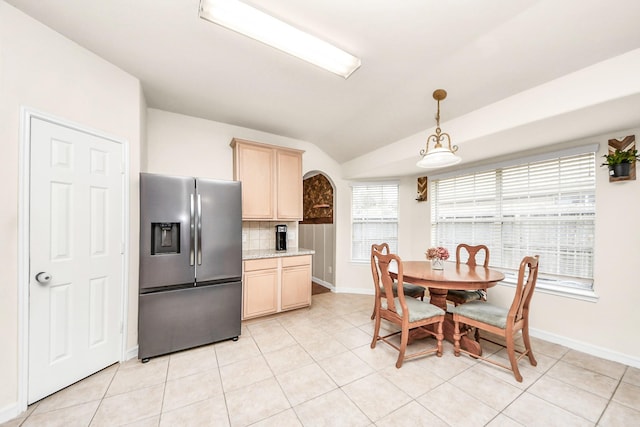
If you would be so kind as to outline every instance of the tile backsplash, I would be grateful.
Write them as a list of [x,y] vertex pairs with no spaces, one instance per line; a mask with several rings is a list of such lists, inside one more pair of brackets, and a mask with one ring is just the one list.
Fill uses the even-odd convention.
[[242,226],[242,238],[243,250],[270,250],[275,249],[275,229],[276,225],[284,224],[287,225],[287,249],[298,248],[298,221],[243,221]]

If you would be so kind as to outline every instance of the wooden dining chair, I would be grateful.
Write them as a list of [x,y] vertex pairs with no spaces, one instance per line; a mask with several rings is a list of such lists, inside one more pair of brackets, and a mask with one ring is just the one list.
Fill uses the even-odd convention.
[[[484,259],[483,266],[488,268],[489,262],[489,250],[487,246],[483,245],[477,245],[459,244],[456,248],[456,264],[461,264],[462,251],[466,252],[467,256],[466,264],[470,266],[478,266],[476,257],[480,253],[484,252]],[[486,300],[486,291],[482,290],[449,290],[447,294],[447,301],[452,302],[455,306],[472,301],[481,300]]]
[[[438,307],[427,302],[405,296],[403,277],[403,266],[400,257],[394,254],[383,253],[372,249],[371,256],[371,264],[374,283],[381,283],[384,290],[384,294],[380,291],[380,287],[376,285],[375,311],[374,309],[375,325],[371,348],[375,348],[377,341],[383,341],[400,352],[396,364],[396,368],[400,368],[405,360],[433,353],[440,357],[442,356],[443,324],[445,316],[445,311]],[[436,347],[406,355],[406,350],[408,342],[409,331],[415,328],[422,328],[427,334],[435,337],[437,341]],[[399,326],[402,330],[380,337],[380,328],[382,319]],[[390,266],[394,262],[397,267],[397,297],[393,291],[393,279],[390,272]],[[396,345],[390,338],[400,333],[400,346]],[[434,331],[425,327],[433,324]]]
[[[403,284],[404,295],[413,298],[419,298],[424,301],[425,293],[426,289],[424,287],[407,283]],[[389,254],[390,252],[389,245],[386,243],[382,243],[378,245],[373,243],[371,251],[375,251],[380,253]],[[384,297],[385,290],[381,283],[374,281],[374,286],[378,288]],[[394,297],[397,296],[397,282],[394,281],[392,288]],[[372,321],[375,317],[375,301],[374,306],[371,317]]]
[[[499,345],[505,347],[509,358],[510,367],[490,359],[474,355],[474,358],[483,360],[512,371],[517,381],[522,383],[522,377],[518,368],[518,361],[526,355],[533,366],[538,365],[531,348],[529,334],[529,316],[530,304],[534,291],[538,274],[538,265],[539,255],[524,257],[520,264],[517,284],[512,304],[508,309],[494,305],[484,301],[474,301],[456,306],[449,310],[453,313],[454,327],[454,356],[459,356],[461,352],[472,355],[466,351],[460,348],[460,339],[466,332],[461,330],[462,324],[480,329],[502,337],[506,344],[493,342]],[[514,337],[521,330],[525,350],[521,351],[515,348]]]

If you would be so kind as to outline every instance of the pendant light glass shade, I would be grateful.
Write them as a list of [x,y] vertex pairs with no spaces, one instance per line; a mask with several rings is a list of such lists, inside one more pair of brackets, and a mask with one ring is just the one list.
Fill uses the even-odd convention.
[[455,155],[452,151],[444,147],[440,147],[431,150],[426,154],[417,162],[417,166],[427,169],[432,168],[436,168],[449,166],[454,165],[458,163],[462,160],[460,156]]
[[[458,163],[463,159],[455,154],[459,147],[455,145],[452,146],[450,136],[446,133],[442,133],[440,126],[440,101],[446,98],[447,92],[442,89],[437,89],[433,94],[434,99],[436,99],[438,105],[436,119],[437,125],[435,133],[430,135],[427,139],[426,148],[421,150],[422,158],[417,162],[417,166],[422,168],[429,169],[451,166]],[[433,148],[429,148],[429,143],[433,143]],[[446,142],[445,146],[442,142]]]

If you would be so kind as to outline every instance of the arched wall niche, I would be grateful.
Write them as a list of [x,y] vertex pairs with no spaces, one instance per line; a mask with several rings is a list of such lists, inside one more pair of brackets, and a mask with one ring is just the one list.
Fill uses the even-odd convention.
[[334,290],[335,266],[335,250],[336,234],[334,218],[335,206],[335,186],[330,177],[319,171],[310,171],[303,176],[303,219],[299,224],[299,232],[300,236],[299,245],[304,248],[313,249],[314,251],[312,271],[313,281],[330,289]]

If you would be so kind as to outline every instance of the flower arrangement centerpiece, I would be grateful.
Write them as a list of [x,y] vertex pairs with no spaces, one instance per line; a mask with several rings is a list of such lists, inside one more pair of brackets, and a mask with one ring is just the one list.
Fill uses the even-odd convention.
[[426,258],[432,262],[432,269],[437,269],[441,270],[444,269],[443,261],[448,259],[450,255],[448,250],[444,247],[434,247],[428,248],[426,252],[425,251]]

